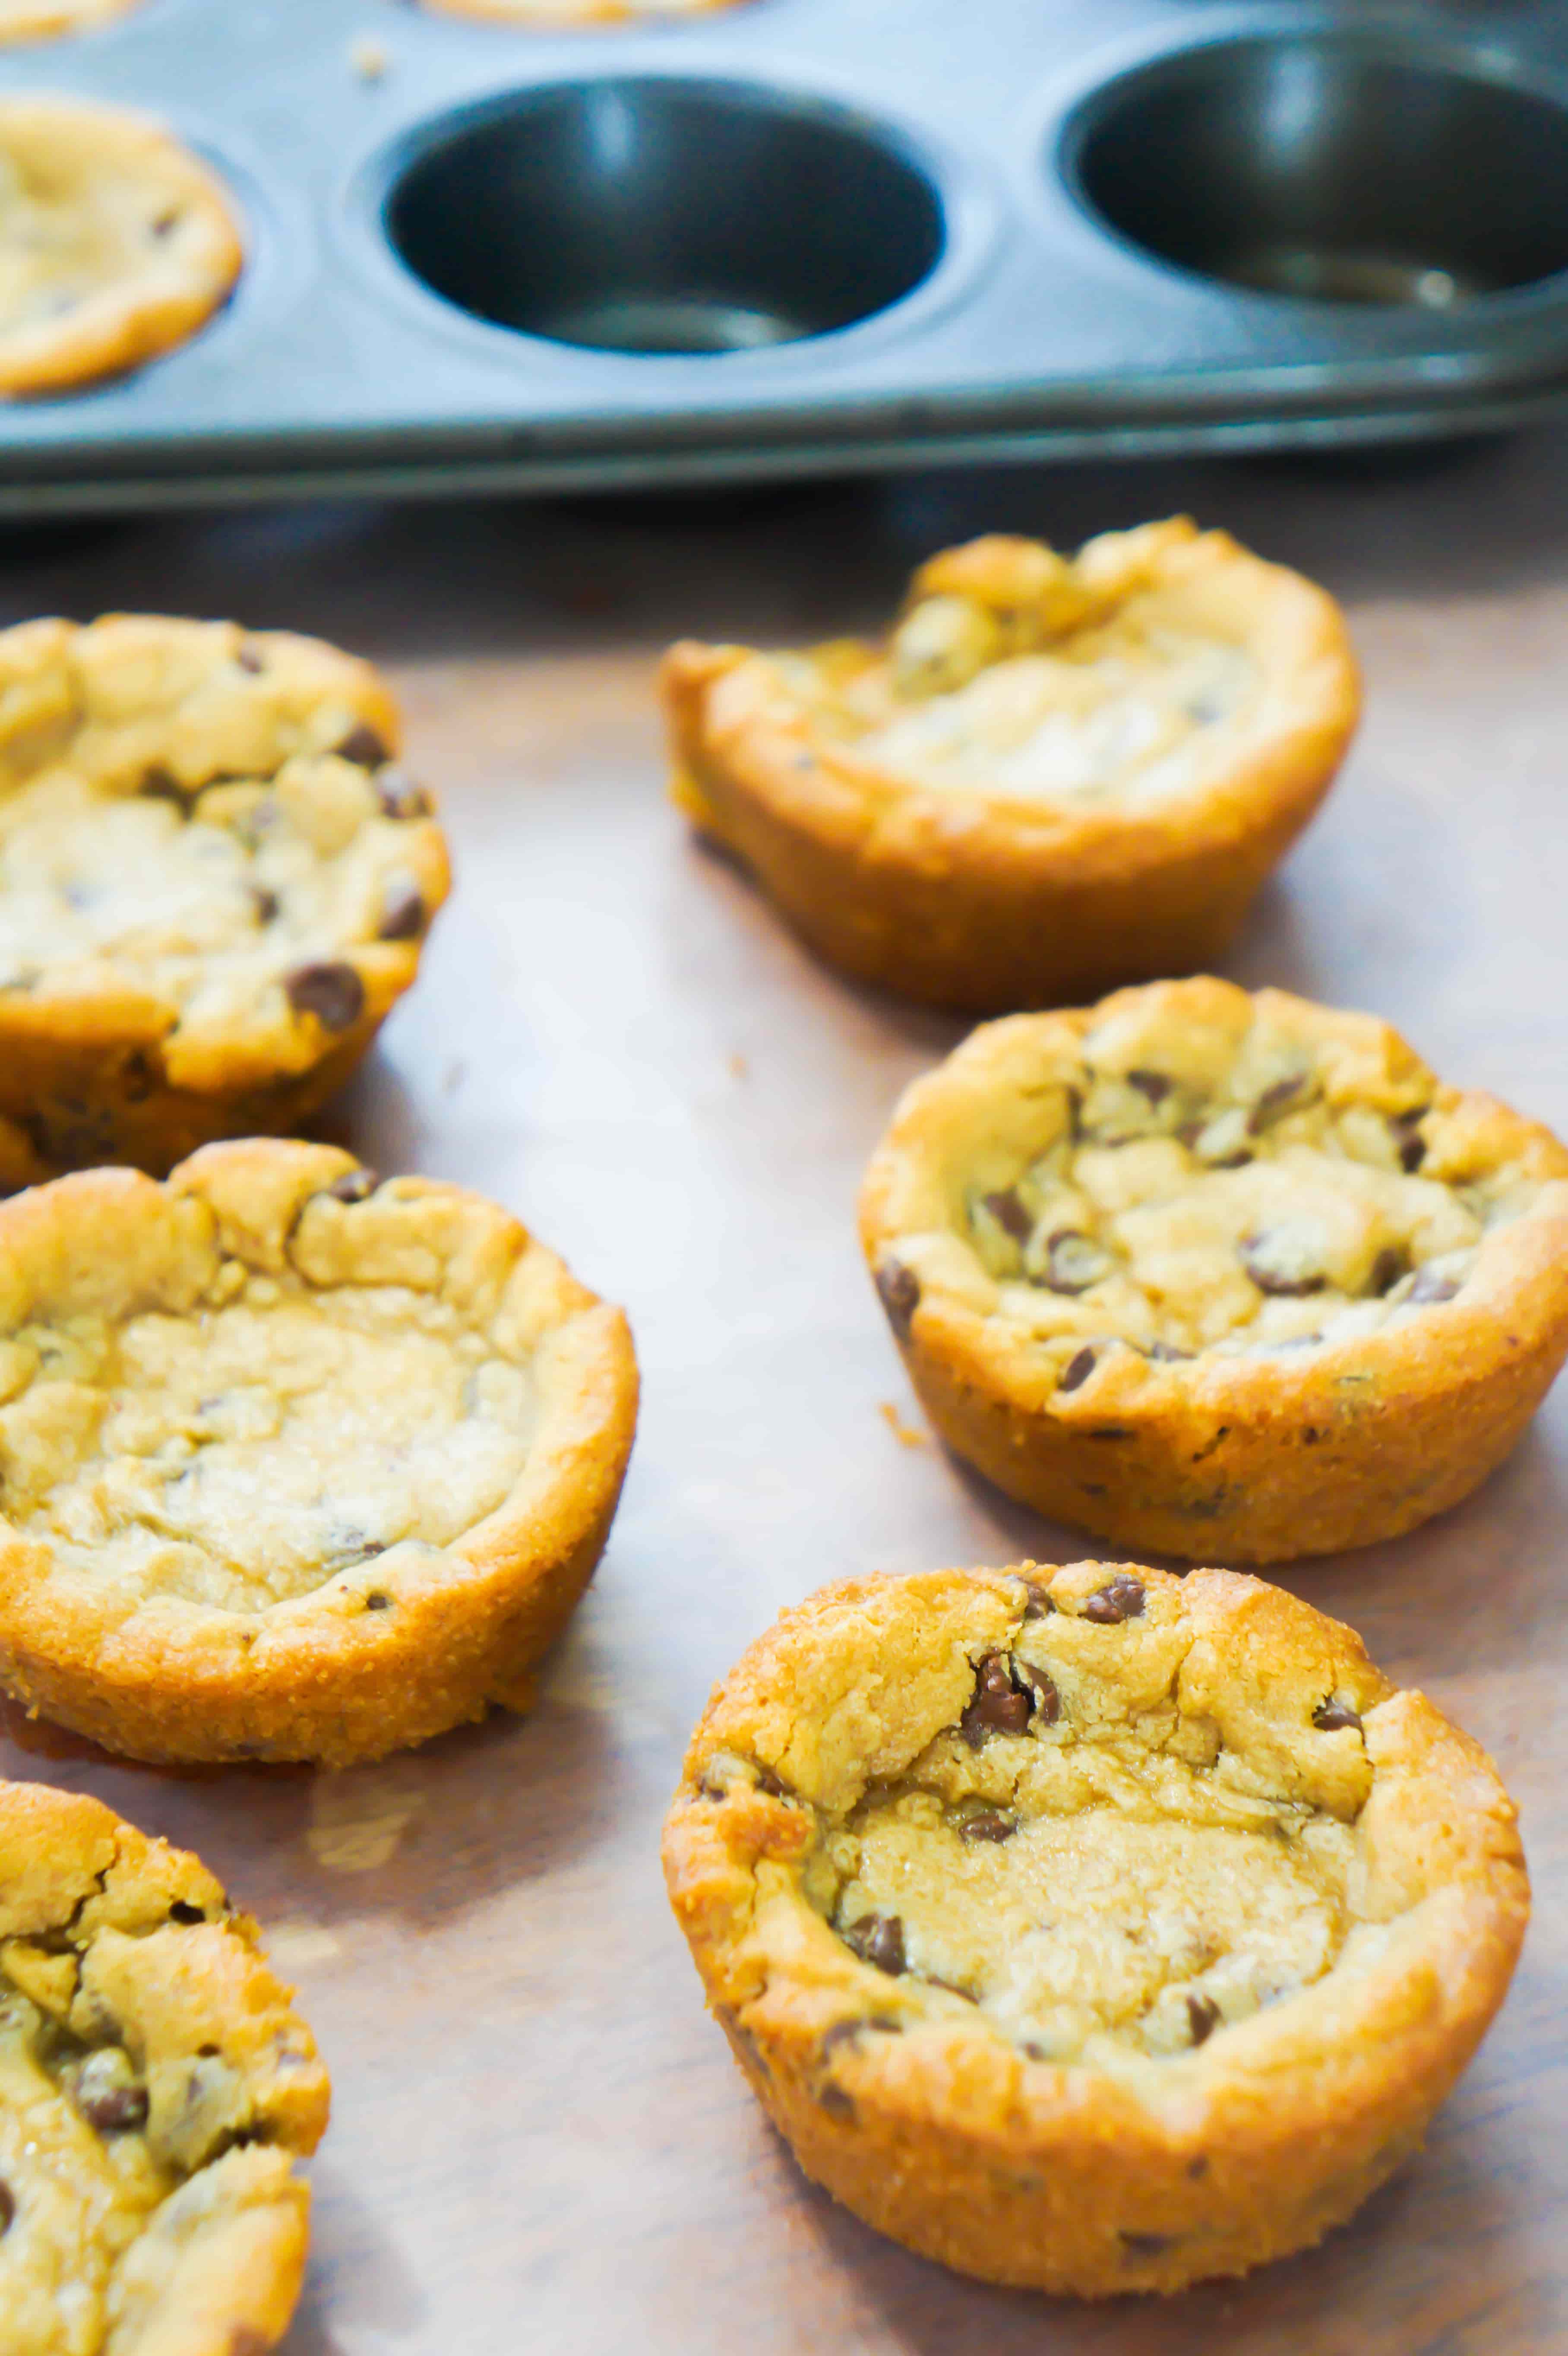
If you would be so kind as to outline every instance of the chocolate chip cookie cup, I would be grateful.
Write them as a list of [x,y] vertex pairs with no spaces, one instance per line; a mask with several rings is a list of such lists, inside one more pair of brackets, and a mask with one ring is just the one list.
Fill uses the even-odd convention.
[[292,2161],[315,2150],[326,2126],[330,2088],[310,2032],[265,1964],[254,1922],[232,1911],[219,1884],[196,1858],[148,1839],[95,1800],[32,1784],[0,1783],[0,2307],[7,2349],[101,2356],[260,2356],[283,2336],[296,2303],[306,2256],[309,2193]]
[[1359,681],[1340,612],[1323,590],[1214,533],[1178,519],[1093,540],[1072,560],[1030,541],[989,537],[934,557],[915,574],[903,616],[885,645],[844,640],[789,655],[682,642],[667,655],[663,676],[677,800],[702,830],[738,853],[795,929],[831,966],[916,1000],[982,1012],[1082,1001],[1115,984],[1211,965],[1228,946],[1253,894],[1327,793],[1359,717]]
[[[153,120],[120,109],[57,97],[11,97],[0,107],[0,399],[66,393],[136,367],[186,342],[228,298],[244,265],[240,228],[229,197],[216,175]],[[62,28],[63,9],[22,12],[36,32]],[[0,43],[21,35],[0,11]]]
[[694,1736],[663,1843],[669,1894],[713,2008],[754,2091],[806,2172],[869,2224],[927,2256],[988,2281],[1088,2297],[1180,2288],[1307,2247],[1350,2215],[1413,2149],[1504,1999],[1529,1915],[1528,1887],[1511,1805],[1484,1752],[1418,1693],[1395,1691],[1349,1631],[1289,1595],[1243,1575],[1081,1565],[848,1580],[785,1612],[718,1688]]
[[499,1705],[531,1702],[536,1666],[578,1603],[605,1544],[634,1437],[638,1377],[627,1325],[506,1212],[461,1188],[416,1178],[378,1179],[337,1150],[268,1140],[206,1148],[162,1184],[126,1170],[78,1173],[0,1205],[0,1683],[33,1709],[114,1750],[154,1761],[310,1760],[338,1767],[417,1743]]
[[386,686],[369,665],[311,638],[190,620],[117,616],[84,626],[47,619],[0,632],[0,1185],[26,1184],[70,1168],[123,1160],[157,1174],[214,1138],[293,1130],[343,1084],[417,972],[424,936],[450,885],[446,848],[428,797],[395,763],[399,719]]
[[862,1187],[860,1234],[878,1291],[920,1398],[946,1444],[1014,1498],[1122,1546],[1179,1557],[1268,1563],[1396,1537],[1462,1499],[1508,1456],[1568,1355],[1568,1151],[1492,1098],[1443,1086],[1394,1032],[1374,1019],[1204,978],[1125,991],[1087,1011],[1012,1018],[983,1028],[904,1097]]

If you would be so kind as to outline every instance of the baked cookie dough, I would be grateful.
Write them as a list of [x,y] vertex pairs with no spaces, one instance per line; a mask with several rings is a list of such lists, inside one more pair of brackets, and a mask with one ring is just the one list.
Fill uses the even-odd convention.
[[0,1205],[0,1682],[31,1708],[114,1750],[153,1760],[314,1759],[336,1767],[423,1740],[499,1703],[526,1708],[537,1663],[565,1625],[603,1552],[633,1440],[638,1381],[627,1325],[506,1212],[462,1188],[417,1178],[378,1179],[337,1149],[266,1140],[207,1148],[161,1184],[128,1170],[80,1173]]
[[93,29],[139,6],[141,0],[0,0],[0,46],[48,39]]
[[95,1800],[32,1784],[0,1783],[0,2339],[8,2356],[261,2356],[282,2337],[295,2306],[306,2256],[308,2194],[291,2160],[315,2150],[326,2125],[330,2088],[310,2032],[262,1959],[254,1922],[232,1911],[219,1885],[195,1857],[148,1839]]
[[85,626],[46,619],[0,632],[0,1184],[17,1186],[75,1167],[123,1160],[158,1173],[214,1137],[293,1130],[345,1081],[417,972],[424,932],[449,889],[447,852],[427,796],[395,764],[398,713],[374,669],[316,640],[220,623],[114,615]]
[[[228,297],[244,263],[240,234],[230,199],[216,175],[153,121],[118,109],[60,98],[10,97],[0,102],[0,396],[19,397],[67,391],[136,366],[185,342]],[[17,37],[0,15],[0,41]]]
[[982,1012],[1084,1001],[1115,984],[1211,965],[1229,944],[1253,895],[1327,793],[1359,717],[1358,676],[1339,608],[1311,583],[1181,519],[1093,540],[1072,560],[1029,541],[991,536],[936,556],[916,573],[902,618],[885,645],[840,640],[798,654],[681,642],[666,656],[663,676],[677,800],[700,829],[739,854],[793,926],[832,966],[914,999]]
[[903,1098],[861,1192],[861,1237],[880,1295],[920,1397],[943,1439],[1012,1497],[1123,1546],[1196,1559],[1281,1560],[1390,1538],[1456,1504],[1509,1453],[1568,1354],[1568,1151],[1493,1098],[1444,1086],[1387,1024],[1285,995],[1200,979],[1125,991],[1087,1011],[1012,1018],[983,1028]]
[[1317,2244],[1413,2152],[1504,1998],[1530,1911],[1514,1810],[1485,1754],[1418,1693],[1394,1690],[1349,1630],[1284,1592],[1243,1576],[1083,1564],[845,1581],[782,1616],[717,1690],[694,1736],[664,1839],[666,1878],[709,2000],[753,2089],[806,2172],[868,2222],[931,2258],[990,2281],[1087,2296],[1177,2289]]

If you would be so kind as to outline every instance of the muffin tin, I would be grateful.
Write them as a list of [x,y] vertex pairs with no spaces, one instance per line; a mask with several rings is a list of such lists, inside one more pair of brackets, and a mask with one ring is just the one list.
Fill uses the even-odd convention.
[[1173,5],[1160,0],[763,0],[688,20],[546,34],[427,14],[402,0],[149,0],[99,35],[0,54],[0,90],[49,90],[154,109],[224,173],[248,221],[251,263],[230,309],[187,347],[117,384],[4,410],[0,515],[345,490],[642,485],[985,458],[1400,439],[1521,423],[1568,398],[1568,13],[1553,6]]

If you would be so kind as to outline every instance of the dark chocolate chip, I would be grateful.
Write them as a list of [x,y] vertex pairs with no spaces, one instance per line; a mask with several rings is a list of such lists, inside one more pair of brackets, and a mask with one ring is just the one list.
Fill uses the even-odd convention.
[[4,2235],[14,2220],[16,2212],[16,2200],[8,2185],[0,2179],[0,2236]]
[[1027,1688],[1033,1700],[1035,1713],[1045,1726],[1059,1722],[1061,1713],[1060,1696],[1051,1677],[1041,1669],[1015,1659],[1011,1667],[1015,1679]]
[[161,765],[152,765],[144,771],[139,790],[143,797],[168,800],[185,812],[188,810],[190,798],[169,770]]
[[1113,1263],[1109,1255],[1089,1237],[1080,1231],[1061,1229],[1049,1238],[1044,1281],[1052,1291],[1070,1296],[1077,1296],[1101,1281],[1112,1272]]
[[176,1901],[170,1905],[169,1919],[177,1923],[188,1925],[204,1922],[208,1919],[204,1909],[187,1901]]
[[1125,1077],[1128,1085],[1145,1096],[1151,1105],[1158,1106],[1171,1091],[1175,1084],[1169,1076],[1162,1073],[1147,1069],[1136,1069],[1127,1071]]
[[1190,2179],[1200,2180],[1208,2174],[1211,2162],[1206,2155],[1199,2154],[1189,2162],[1186,2172]]
[[1037,1621],[1053,1613],[1056,1608],[1046,1590],[1034,1581],[1025,1580],[1022,1584],[1026,1587],[1028,1600],[1025,1606],[1023,1617],[1026,1622]]
[[1091,1429],[1087,1435],[1090,1440],[1099,1441],[1120,1441],[1136,1436],[1133,1428],[1120,1425],[1106,1425]]
[[983,1657],[977,1665],[975,1690],[960,1719],[959,1729],[972,1749],[978,1749],[991,1731],[1019,1736],[1026,1731],[1034,1708],[1033,1697],[1015,1684],[1007,1655],[995,1652]]
[[364,983],[357,969],[347,962],[315,962],[295,969],[284,978],[284,989],[295,1013],[314,1016],[326,1030],[341,1032],[351,1028],[363,1012],[365,1001]]
[[375,1612],[381,1612],[391,1608],[392,1599],[383,1590],[372,1590],[365,1597],[365,1610]]
[[1293,1248],[1288,1236],[1278,1230],[1265,1230],[1243,1237],[1237,1249],[1249,1277],[1264,1294],[1279,1297],[1305,1297],[1323,1289],[1327,1280],[1325,1273],[1304,1267],[1299,1251]]
[[1377,1255],[1371,1272],[1369,1290],[1373,1296],[1381,1297],[1402,1280],[1409,1268],[1408,1257],[1402,1248],[1386,1246]]
[[1008,1236],[1018,1242],[1026,1242],[1032,1232],[1033,1221],[1015,1189],[1008,1189],[988,1194],[982,1198],[986,1209]]
[[235,657],[237,666],[242,670],[252,675],[260,674],[265,669],[265,659],[258,650],[249,646],[241,646]]
[[874,2015],[846,2018],[831,2025],[819,2041],[818,2058],[825,2062],[839,2045],[857,2041],[862,2033],[872,2031],[892,2034],[902,2033],[902,2022],[893,2016]]
[[850,2094],[829,2077],[816,2088],[816,2098],[820,2105],[829,2115],[847,2122],[853,2121],[856,2116],[855,2104]]
[[1406,1173],[1413,1174],[1419,1170],[1425,1157],[1427,1144],[1419,1133],[1419,1125],[1425,1119],[1429,1106],[1391,1117],[1389,1124],[1400,1165]]
[[756,1787],[768,1795],[778,1798],[789,1798],[794,1796],[787,1786],[773,1770],[763,1764],[759,1763],[756,1770]]
[[1146,1590],[1139,1580],[1125,1575],[1117,1575],[1085,1601],[1082,1616],[1098,1624],[1120,1624],[1132,1618],[1142,1618],[1145,1610]]
[[410,879],[389,879],[384,889],[381,917],[378,928],[378,938],[384,941],[417,939],[422,934],[426,921],[425,903],[419,888]]
[[1189,1995],[1186,2000],[1192,2046],[1198,2047],[1205,2043],[1221,2019],[1220,2006],[1210,1997]]
[[1296,1099],[1304,1093],[1307,1084],[1307,1076],[1301,1072],[1281,1078],[1264,1090],[1250,1109],[1247,1126],[1252,1134],[1260,1133],[1284,1114]]
[[997,1809],[982,1811],[964,1818],[958,1826],[959,1837],[966,1843],[1002,1843],[1012,1837],[1018,1829],[1016,1821]]
[[256,922],[263,926],[272,923],[279,913],[280,902],[277,894],[268,888],[251,885],[249,889]]
[[907,1967],[901,1918],[871,1914],[863,1917],[842,1932],[843,1940],[855,1954],[890,1976],[902,1976]]
[[101,2134],[119,2133],[141,2127],[146,2121],[150,2105],[145,2087],[138,2085],[123,2085],[106,2088],[102,2092],[78,2097],[78,2108],[85,2121]]
[[1082,1387],[1094,1369],[1096,1355],[1093,1347],[1085,1346],[1078,1351],[1069,1362],[1062,1374],[1059,1386],[1060,1391],[1071,1393]]
[[1399,1157],[1402,1168],[1406,1173],[1413,1174],[1419,1170],[1425,1157],[1425,1143],[1419,1136],[1406,1136],[1401,1140],[1399,1147]]
[[894,1258],[883,1261],[876,1271],[875,1283],[890,1323],[900,1341],[908,1340],[913,1314],[921,1301],[921,1286],[913,1271]]
[[384,815],[397,820],[405,821],[430,816],[432,808],[430,798],[424,788],[399,766],[389,765],[381,769],[375,780],[375,788]]
[[1130,2264],[1150,2261],[1161,2255],[1173,2245],[1175,2237],[1162,2234],[1123,2232],[1120,2236],[1125,2259]]
[[331,1197],[346,1205],[357,1205],[362,1203],[376,1191],[380,1182],[376,1172],[365,1167],[359,1167],[342,1173],[324,1190]]
[[1461,1280],[1424,1268],[1417,1272],[1406,1299],[1409,1305],[1435,1305],[1453,1300],[1461,1289]]
[[390,749],[367,722],[359,721],[334,748],[338,757],[360,766],[377,769],[389,761]]
[[1313,1711],[1313,1725],[1320,1730],[1328,1731],[1346,1730],[1361,1730],[1362,1721],[1360,1715],[1349,1706],[1330,1698],[1322,1703]]

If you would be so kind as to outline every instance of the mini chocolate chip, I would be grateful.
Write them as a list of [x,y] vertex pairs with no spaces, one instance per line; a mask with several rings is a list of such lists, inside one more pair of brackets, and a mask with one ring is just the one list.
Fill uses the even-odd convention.
[[963,1819],[958,1827],[960,1838],[966,1843],[1002,1843],[1012,1837],[1018,1829],[1017,1822],[997,1810],[991,1809],[982,1811]]
[[1221,2019],[1220,2007],[1211,1997],[1189,1995],[1186,2000],[1192,2046],[1196,2048],[1205,2043]]
[[1061,1697],[1051,1677],[1042,1670],[1015,1659],[1011,1666],[1014,1678],[1027,1688],[1033,1700],[1035,1712],[1044,1725],[1053,1725],[1059,1721],[1061,1714]]
[[249,889],[256,922],[260,926],[264,926],[272,923],[277,916],[281,905],[277,894],[268,888],[251,885]]
[[1016,1687],[1007,1656],[997,1652],[984,1656],[977,1665],[975,1691],[960,1718],[959,1730],[972,1749],[978,1749],[991,1731],[1020,1736],[1026,1731],[1034,1706],[1032,1696]]
[[1407,1254],[1400,1247],[1385,1247],[1376,1255],[1371,1273],[1369,1290],[1373,1296],[1381,1297],[1402,1280],[1408,1271],[1409,1263]]
[[1136,1436],[1133,1428],[1121,1425],[1106,1425],[1092,1429],[1087,1435],[1093,1441],[1120,1441]]
[[1093,1372],[1096,1363],[1096,1354],[1093,1347],[1085,1346],[1078,1351],[1069,1362],[1062,1374],[1059,1385],[1060,1391],[1070,1393],[1082,1387]]
[[199,2058],[208,2059],[217,2058],[220,2052],[220,2047],[216,2043],[209,2042],[200,2045],[197,2050]]
[[1023,1615],[1025,1622],[1037,1621],[1053,1613],[1056,1608],[1046,1590],[1034,1581],[1025,1580],[1023,1584],[1028,1594]]
[[1354,1708],[1329,1697],[1313,1711],[1313,1725],[1320,1730],[1328,1731],[1346,1730],[1361,1730],[1363,1721]]
[[368,723],[361,720],[356,723],[334,749],[338,757],[357,766],[378,769],[389,761],[390,749]]
[[1088,1598],[1083,1605],[1082,1616],[1098,1624],[1120,1624],[1131,1618],[1142,1618],[1145,1611],[1146,1590],[1141,1581],[1125,1575],[1118,1575]]
[[1127,1084],[1144,1095],[1151,1105],[1158,1106],[1171,1091],[1175,1084],[1169,1076],[1162,1073],[1147,1069],[1134,1069],[1125,1074]]
[[988,1194],[982,1198],[985,1208],[1008,1235],[1019,1243],[1026,1241],[1032,1232],[1033,1223],[1027,1209],[1015,1190],[1008,1189]]
[[375,780],[375,787],[383,815],[397,820],[405,821],[430,816],[432,805],[424,788],[398,765],[389,765],[380,770]]
[[1090,1237],[1080,1231],[1063,1229],[1052,1235],[1048,1241],[1044,1282],[1052,1291],[1071,1296],[1081,1294],[1110,1275],[1114,1264],[1109,1255]]
[[845,1944],[861,1959],[890,1976],[901,1976],[907,1969],[902,1923],[900,1917],[872,1913],[862,1918],[841,1933]]
[[1188,2163],[1187,2174],[1192,2180],[1200,2180],[1208,2174],[1211,2162],[1206,2155],[1200,2154]]
[[324,1190],[331,1197],[346,1205],[357,1205],[362,1203],[376,1191],[380,1182],[377,1173],[370,1169],[361,1166],[342,1173]]
[[1138,2263],[1151,2260],[1162,2254],[1173,2245],[1175,2237],[1168,2235],[1123,2232],[1120,2235],[1127,2263]]
[[1264,1230],[1243,1237],[1237,1249],[1248,1276],[1263,1293],[1278,1297],[1304,1297],[1324,1289],[1327,1280],[1323,1271],[1307,1267],[1301,1248],[1285,1229]]
[[261,673],[266,666],[264,657],[256,649],[249,646],[241,646],[235,657],[237,666],[248,674],[256,675]]
[[1296,1073],[1285,1076],[1273,1084],[1255,1100],[1249,1112],[1247,1124],[1249,1131],[1254,1135],[1260,1133],[1284,1114],[1306,1088],[1307,1074]]
[[787,1786],[774,1771],[763,1764],[758,1763],[756,1771],[756,1787],[767,1795],[778,1798],[786,1799],[794,1796]]
[[1411,1305],[1435,1305],[1453,1300],[1461,1289],[1461,1280],[1424,1268],[1417,1272],[1405,1301]]
[[161,765],[152,765],[144,771],[139,789],[142,797],[166,800],[177,806],[184,812],[189,809],[189,798],[169,770]]
[[0,2236],[4,2235],[11,2224],[16,2215],[16,2200],[8,2185],[0,2179]]
[[375,1612],[381,1612],[391,1608],[392,1599],[383,1590],[372,1590],[365,1597],[365,1610]]
[[1425,1157],[1425,1143],[1419,1136],[1407,1136],[1401,1141],[1399,1147],[1399,1157],[1402,1168],[1407,1174],[1413,1174],[1419,1170]]
[[901,1341],[909,1338],[912,1317],[921,1299],[921,1286],[913,1271],[894,1258],[883,1261],[876,1271],[875,1283],[890,1323],[896,1336]]
[[77,2105],[85,2121],[101,2134],[118,2133],[141,2127],[148,2116],[149,2102],[146,2088],[139,2085],[123,2085],[107,2088],[102,2092],[80,2098]]
[[874,2031],[893,2034],[902,2033],[902,2023],[896,2017],[881,2015],[848,2017],[832,2024],[818,2043],[818,2058],[825,2062],[839,2045],[857,2040],[863,2032]]
[[204,1909],[187,1901],[176,1901],[170,1905],[169,1919],[175,1922],[187,1925],[205,1922],[208,1918]]
[[426,909],[421,892],[411,880],[391,878],[384,887],[381,916],[376,937],[385,942],[420,938],[426,922]]
[[1389,1125],[1401,1169],[1413,1175],[1421,1166],[1427,1153],[1425,1141],[1419,1135],[1419,1125],[1425,1118],[1431,1107],[1424,1107],[1391,1117]]
[[284,977],[284,989],[295,1013],[313,1015],[328,1031],[344,1031],[351,1028],[364,1012],[365,995],[363,980],[354,966],[341,961],[312,963],[295,969]]
[[846,2122],[852,2122],[856,2116],[855,2104],[850,2094],[832,2079],[827,2079],[816,2088],[816,2099],[821,2108],[832,2116]]

